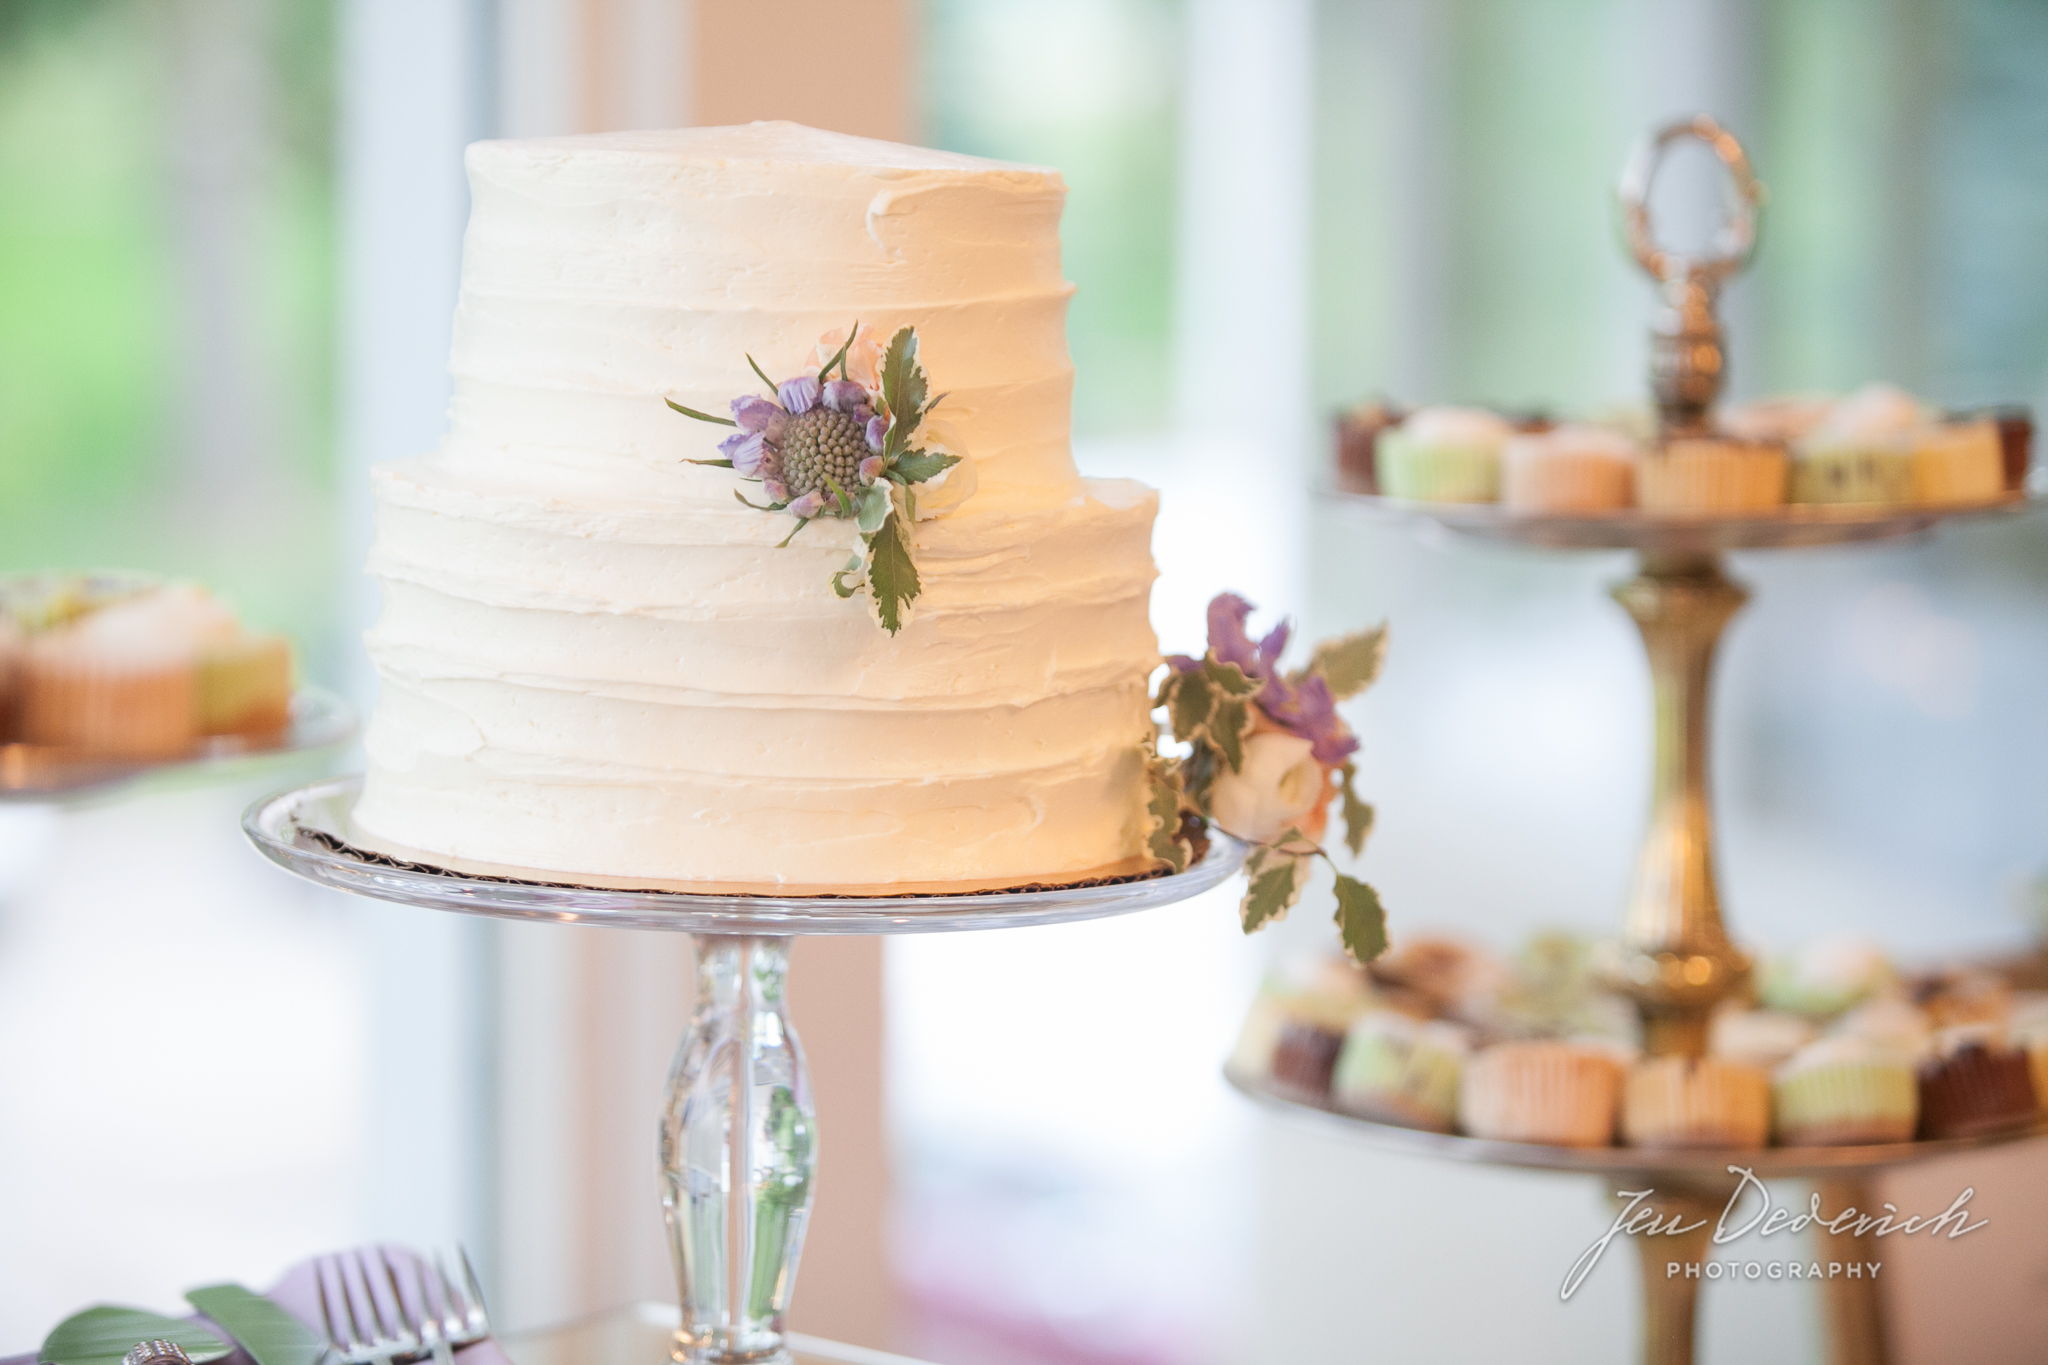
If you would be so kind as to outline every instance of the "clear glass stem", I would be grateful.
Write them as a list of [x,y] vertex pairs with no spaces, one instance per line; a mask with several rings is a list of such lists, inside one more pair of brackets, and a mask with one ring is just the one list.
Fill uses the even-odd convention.
[[783,1325],[800,1257],[812,1196],[817,1147],[815,1114],[802,1050],[787,1018],[785,1000],[790,939],[774,937],[698,936],[697,1009],[671,1071],[659,1142],[664,1210],[678,1282],[683,1318],[672,1355],[693,1365],[787,1362]]

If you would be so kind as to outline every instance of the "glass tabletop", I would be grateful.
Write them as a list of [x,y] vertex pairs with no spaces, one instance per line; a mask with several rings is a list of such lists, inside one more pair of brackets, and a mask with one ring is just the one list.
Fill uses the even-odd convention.
[[[668,1365],[670,1342],[680,1323],[680,1311],[672,1305],[639,1303],[561,1325],[500,1336],[497,1341],[514,1365]],[[923,1365],[912,1358],[791,1332],[785,1336],[797,1365]]]

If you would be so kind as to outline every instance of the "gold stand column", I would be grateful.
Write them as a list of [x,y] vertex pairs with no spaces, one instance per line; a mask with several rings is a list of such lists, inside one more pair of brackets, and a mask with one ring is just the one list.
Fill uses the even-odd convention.
[[[1677,1225],[1690,1231],[1634,1237],[1640,1257],[1644,1288],[1641,1333],[1641,1358],[1645,1365],[1694,1365],[1697,1304],[1715,1220],[1727,1200],[1706,1187],[1681,1184],[1658,1190],[1644,1202],[1656,1211],[1659,1226]],[[1612,1186],[1616,1206],[1625,1206],[1622,1180]]]
[[1619,986],[1636,1001],[1644,1020],[1646,1050],[1654,1055],[1704,1055],[1709,1012],[1746,978],[1750,962],[1729,940],[1722,920],[1715,877],[1708,775],[1710,682],[1714,650],[1726,624],[1747,599],[1747,592],[1724,576],[1714,556],[1665,556],[1645,551],[1638,575],[1617,587],[1613,595],[1639,626],[1647,649],[1653,685],[1655,753],[1650,821],[1628,901],[1617,976]]

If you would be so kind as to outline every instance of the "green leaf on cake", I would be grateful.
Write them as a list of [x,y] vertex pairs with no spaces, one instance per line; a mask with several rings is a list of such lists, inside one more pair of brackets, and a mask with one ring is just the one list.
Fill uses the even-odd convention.
[[1346,762],[1340,770],[1341,815],[1345,825],[1345,845],[1353,857],[1359,857],[1375,823],[1375,809],[1357,796],[1353,786],[1356,773],[1355,763]]
[[1355,961],[1364,964],[1386,950],[1385,913],[1377,893],[1370,885],[1340,873],[1335,880],[1336,909],[1335,918],[1345,948]]
[[835,594],[843,600],[853,597],[865,585],[864,564],[864,554],[856,551],[841,570],[832,575],[830,583]]
[[1388,628],[1383,624],[1375,628],[1320,643],[1316,648],[1305,673],[1322,677],[1335,700],[1345,700],[1365,690],[1377,677],[1384,661]]
[[906,483],[919,483],[929,480],[960,462],[960,457],[922,451],[910,451],[899,456],[893,467]]
[[907,326],[895,333],[886,347],[881,367],[882,395],[891,419],[888,440],[889,454],[900,453],[921,420],[928,390],[927,381],[917,358],[918,344],[915,329]]
[[736,488],[732,490],[735,497],[741,504],[753,510],[770,512],[783,510],[789,504],[780,502],[763,505],[754,504]]
[[1298,900],[1307,879],[1307,858],[1291,849],[1302,837],[1297,830],[1289,830],[1277,845],[1260,845],[1253,850],[1245,865],[1247,888],[1240,907],[1243,929],[1248,934],[1283,917]]
[[1244,760],[1244,746],[1254,721],[1249,702],[1235,697],[1217,699],[1202,732],[1234,772],[1242,772]]
[[1215,703],[1215,689],[1205,674],[1199,671],[1173,675],[1162,691],[1171,730],[1175,738],[1184,742],[1193,742],[1208,722]]
[[36,1358],[45,1365],[118,1365],[125,1353],[141,1341],[156,1339],[170,1340],[181,1346],[197,1365],[224,1359],[233,1348],[193,1321],[168,1318],[145,1310],[103,1305],[84,1310],[60,1322],[43,1341]]
[[901,527],[901,518],[890,514],[871,540],[867,568],[869,585],[879,623],[893,636],[905,623],[907,606],[921,592],[919,578]]
[[695,465],[733,469],[733,462],[729,459],[713,459],[709,460],[691,459],[686,459],[686,462]]
[[830,474],[825,474],[823,477],[835,500],[841,516],[847,518],[854,517],[854,505],[850,496]]
[[1192,857],[1192,846],[1180,834],[1183,804],[1181,783],[1176,766],[1161,759],[1147,748],[1147,762],[1150,787],[1147,811],[1148,824],[1147,847],[1151,854],[1167,864],[1176,873],[1185,871]]
[[863,536],[875,535],[881,529],[893,506],[887,483],[877,483],[863,490],[858,501],[856,523],[858,529]]
[[1249,698],[1259,690],[1261,683],[1235,664],[1218,660],[1211,654],[1203,659],[1202,671],[1224,696]]
[[771,398],[779,398],[779,386],[769,377],[749,352],[746,357],[749,365],[767,387]]
[[732,427],[737,427],[737,422],[730,418],[720,417],[701,412],[665,398],[666,405],[678,413],[700,421]]
[[821,384],[827,379],[835,366],[840,366],[844,378],[846,358],[858,333],[859,323],[857,318],[848,332],[846,341],[835,355],[825,363],[818,373],[818,378]]

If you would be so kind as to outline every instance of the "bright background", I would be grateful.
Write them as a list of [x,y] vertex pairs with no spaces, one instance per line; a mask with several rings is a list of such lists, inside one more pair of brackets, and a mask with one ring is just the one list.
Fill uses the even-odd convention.
[[[896,66],[874,66],[923,142],[1062,168],[1080,463],[1162,487],[1155,621],[1169,649],[1198,644],[1201,603],[1230,586],[1324,634],[1390,618],[1391,669],[1353,714],[1381,824],[1363,865],[1403,926],[1455,926],[1506,946],[1535,925],[1612,926],[1646,797],[1648,702],[1639,646],[1604,594],[1622,558],[1514,553],[1391,529],[1317,497],[1330,411],[1371,394],[1582,408],[1640,399],[1648,288],[1615,244],[1610,188],[1633,138],[1658,117],[1703,108],[1741,134],[1772,194],[1758,266],[1728,292],[1736,396],[1891,379],[1937,402],[2048,401],[2048,10],[2018,1],[1507,0],[865,0],[833,14],[901,35]],[[751,14],[800,46],[833,38],[802,0],[473,0],[0,0],[0,569],[118,564],[205,579],[259,623],[297,636],[311,677],[360,688],[360,465],[433,440],[463,203],[454,150],[467,138],[686,119],[692,70],[735,61]],[[597,1038],[638,1038],[625,1103],[657,1078],[675,1021],[652,1004],[600,1010],[541,1068],[502,1036],[548,1029],[540,942],[320,894],[271,874],[240,848],[233,817],[277,772],[239,788],[170,790],[74,813],[0,809],[0,1348],[28,1347],[63,1312],[101,1297],[169,1307],[185,1285],[232,1274],[260,1284],[298,1254],[375,1235],[471,1240],[507,1286],[542,1232],[592,1266],[642,1234],[571,1216],[641,1190],[642,1109],[631,1109],[618,1174],[569,1134],[521,1155],[489,1137],[511,1111],[577,1108]],[[1248,944],[1215,899],[1127,922],[891,943],[886,967],[891,1323],[875,1340],[951,1365],[1341,1360],[1622,1358],[1632,1338],[1633,1267],[1608,1266],[1567,1306],[1555,1283],[1608,1217],[1592,1185],[1382,1158],[1248,1110],[1216,1077],[1241,1010],[1271,953],[1329,942],[1313,914]],[[2048,864],[2048,527],[2038,515],[1895,547],[1739,558],[1756,599],[1730,632],[1719,681],[1717,771],[1724,893],[1737,930],[1767,948],[1847,929],[1926,957],[2022,946],[2024,889]],[[1927,1173],[1918,1203],[1974,1182],[1994,1232],[1916,1259],[1894,1305],[1902,1359],[2023,1360],[2047,1334],[2048,1196],[2037,1172],[2011,1160]],[[1708,1297],[1708,1359],[1809,1359],[1818,1351],[1809,1301],[1780,1288]],[[660,1291],[644,1260],[499,1304],[516,1323]],[[672,945],[626,943],[647,1002],[677,991]],[[1677,166],[1660,205],[1674,225],[1713,197]],[[138,1246],[139,1217],[177,1230]],[[146,1138],[136,1113],[181,1120]]]

